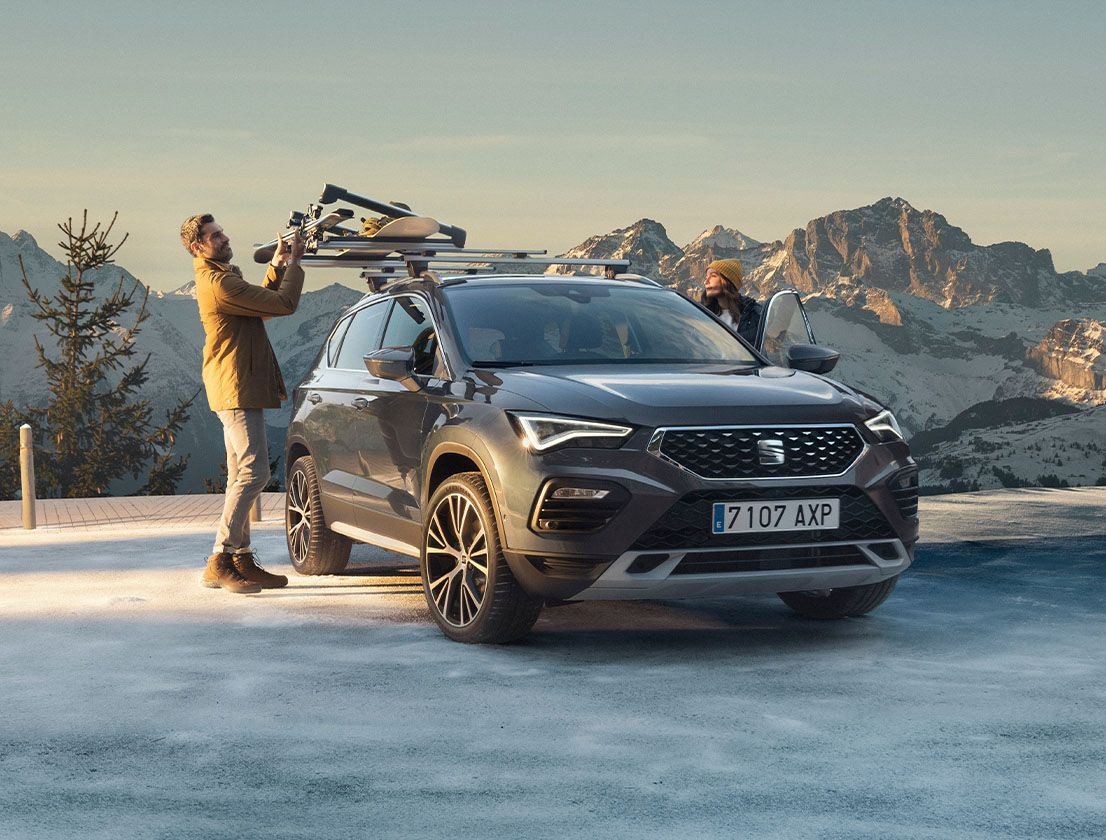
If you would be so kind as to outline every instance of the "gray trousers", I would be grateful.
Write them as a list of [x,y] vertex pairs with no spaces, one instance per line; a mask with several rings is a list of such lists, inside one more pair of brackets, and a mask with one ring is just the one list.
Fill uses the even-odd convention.
[[255,501],[271,478],[263,410],[259,409],[229,409],[215,412],[223,425],[228,475],[224,506],[213,548],[214,552],[245,553],[250,551],[250,513]]

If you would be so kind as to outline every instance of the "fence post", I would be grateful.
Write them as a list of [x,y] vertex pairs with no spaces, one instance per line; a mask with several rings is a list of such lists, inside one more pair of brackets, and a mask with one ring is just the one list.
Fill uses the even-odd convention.
[[254,502],[250,512],[250,522],[259,522],[262,518],[262,502],[261,495],[258,495]]
[[24,423],[20,427],[20,457],[22,504],[22,519],[23,527],[28,530],[36,528],[36,506],[32,430],[29,424]]

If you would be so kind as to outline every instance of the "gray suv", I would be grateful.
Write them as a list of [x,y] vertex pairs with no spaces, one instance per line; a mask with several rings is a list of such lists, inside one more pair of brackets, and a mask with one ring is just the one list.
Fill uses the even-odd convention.
[[881,604],[911,561],[917,537],[917,470],[891,411],[828,377],[838,354],[815,344],[797,295],[780,292],[766,304],[755,349],[701,306],[643,277],[471,276],[442,277],[430,272],[369,295],[339,317],[310,372],[296,390],[287,443],[287,541],[292,564],[303,575],[338,574],[347,566],[352,541],[368,543],[418,559],[429,612],[447,637],[464,642],[507,642],[527,634],[545,603],[593,599],[694,598],[772,592],[805,617],[832,618],[863,614]]

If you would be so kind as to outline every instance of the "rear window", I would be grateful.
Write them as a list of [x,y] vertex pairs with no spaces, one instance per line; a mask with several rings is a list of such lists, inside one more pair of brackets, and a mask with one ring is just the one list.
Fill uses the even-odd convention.
[[755,357],[736,337],[703,311],[676,293],[661,289],[566,281],[511,285],[457,286],[447,289],[444,296],[463,352],[472,364],[685,363],[718,362],[731,363],[755,363]]
[[333,367],[354,370],[364,370],[363,356],[376,349],[390,302],[385,301],[370,306],[355,313],[343,339]]

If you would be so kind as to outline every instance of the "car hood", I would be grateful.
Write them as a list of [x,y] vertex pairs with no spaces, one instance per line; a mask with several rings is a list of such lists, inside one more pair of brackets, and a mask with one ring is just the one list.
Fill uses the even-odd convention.
[[668,366],[604,366],[541,367],[495,371],[503,390],[541,404],[551,412],[563,415],[625,421],[643,426],[730,424],[773,422],[856,422],[867,416],[864,398],[845,386],[816,375],[775,367],[735,367],[730,365]]

